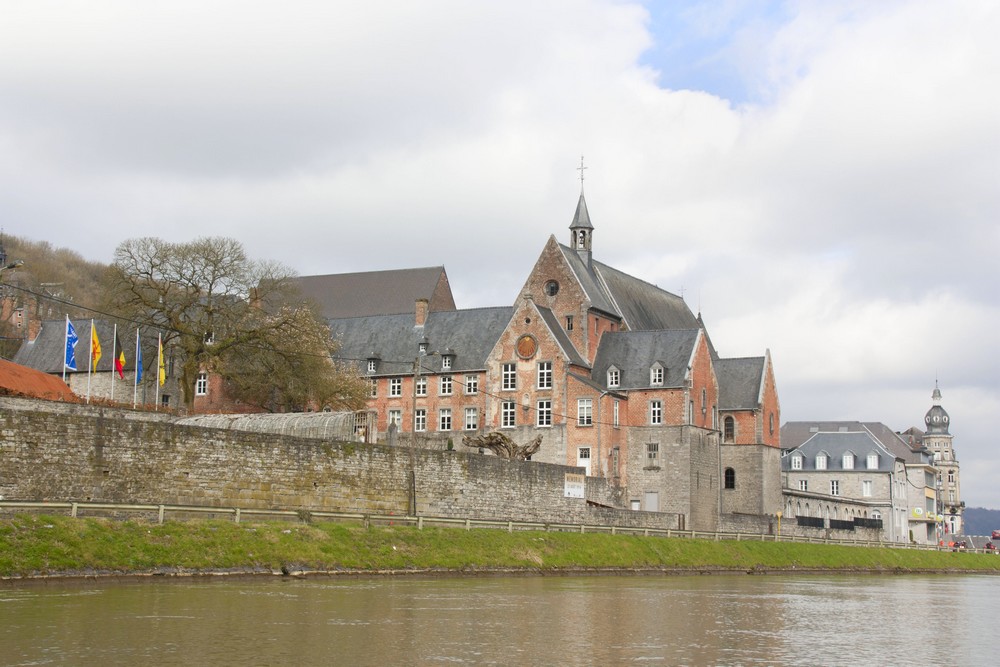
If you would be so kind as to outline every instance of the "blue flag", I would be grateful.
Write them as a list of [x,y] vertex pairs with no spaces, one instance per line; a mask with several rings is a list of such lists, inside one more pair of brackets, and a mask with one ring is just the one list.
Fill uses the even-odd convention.
[[66,368],[70,370],[77,370],[75,356],[75,346],[78,342],[78,338],[73,325],[67,315],[66,324],[66,346],[64,363]]
[[143,369],[143,365],[141,347],[138,343],[138,334],[137,337],[137,358],[136,367],[135,384],[137,385],[141,382]]

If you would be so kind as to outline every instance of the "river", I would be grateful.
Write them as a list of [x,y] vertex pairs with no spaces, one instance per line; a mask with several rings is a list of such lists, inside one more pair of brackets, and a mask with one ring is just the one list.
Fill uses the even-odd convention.
[[1000,577],[964,575],[785,575],[409,577],[214,578],[123,583],[94,581],[0,586],[0,665],[15,665],[471,665],[982,665],[992,663],[998,645],[993,636],[1000,604]]

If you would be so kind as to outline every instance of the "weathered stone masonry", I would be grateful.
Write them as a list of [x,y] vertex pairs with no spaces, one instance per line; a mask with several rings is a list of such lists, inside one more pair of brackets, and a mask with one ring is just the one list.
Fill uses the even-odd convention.
[[[582,469],[552,464],[508,461],[475,453],[438,451],[332,442],[272,434],[242,432],[176,425],[168,417],[121,410],[0,397],[0,498],[14,500],[137,503],[406,514],[409,505],[411,469],[415,480],[418,515],[481,519],[579,523],[658,528],[677,527],[677,515],[653,512],[636,512],[564,497],[565,475]],[[586,478],[586,497],[603,505],[611,504],[616,492],[604,479]]]

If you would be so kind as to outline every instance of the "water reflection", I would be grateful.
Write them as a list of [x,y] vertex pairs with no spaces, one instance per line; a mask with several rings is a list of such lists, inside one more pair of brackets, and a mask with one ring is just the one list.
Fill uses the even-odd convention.
[[710,576],[426,578],[314,578],[303,580],[255,579],[117,584],[64,584],[0,589],[0,665],[339,665],[583,665],[648,664],[671,665],[908,665],[985,663],[991,660],[989,641],[1000,598],[1000,579],[987,576]]

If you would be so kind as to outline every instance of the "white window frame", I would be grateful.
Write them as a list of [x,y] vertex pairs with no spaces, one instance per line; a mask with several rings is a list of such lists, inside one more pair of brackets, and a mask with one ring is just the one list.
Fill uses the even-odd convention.
[[613,403],[613,427],[617,429],[620,425],[620,401],[616,400]]
[[439,422],[439,431],[448,431],[452,430],[452,412],[450,408],[442,408],[438,410]]
[[439,380],[439,393],[443,396],[450,396],[453,392],[453,377],[450,375],[442,375]]
[[577,426],[593,426],[593,400],[589,398],[580,398],[578,401],[578,409]]
[[553,365],[551,361],[539,361],[537,368],[537,389],[551,389],[553,385]]
[[414,414],[414,432],[423,432],[427,430],[427,411],[423,408],[418,408]]
[[655,364],[650,369],[650,386],[662,386],[664,382],[664,370],[661,364]]
[[470,395],[477,394],[479,381],[478,375],[465,375],[465,394]]
[[803,467],[803,457],[797,454],[791,456],[791,469],[796,470],[801,470]]
[[452,367],[452,358],[449,354],[442,357],[442,370],[450,370]]
[[503,401],[501,404],[501,428],[514,428],[516,425],[516,403],[513,401]]
[[870,480],[862,480],[862,497],[872,497],[873,491],[873,482]]
[[377,361],[373,359],[369,359],[367,363],[367,373],[375,373],[377,369]]
[[662,425],[663,421],[663,405],[661,400],[651,400],[650,405],[649,420],[651,425]]
[[465,407],[465,413],[464,430],[478,430],[478,408],[474,407]]
[[402,396],[402,378],[395,377],[389,379],[389,397],[398,397]]
[[537,400],[536,411],[536,426],[541,427],[552,427],[552,401],[548,399]]
[[815,468],[818,470],[824,470],[828,469],[828,457],[826,453],[817,454],[815,461]]
[[208,394],[208,378],[207,373],[203,372],[197,375],[195,385],[195,396],[204,396]]
[[415,382],[415,392],[416,396],[421,396],[426,397],[428,389],[427,377],[419,377]]
[[799,480],[798,489],[799,491],[808,492],[808,480],[806,479],[801,479]]
[[608,368],[607,377],[607,386],[610,388],[619,388],[621,379],[621,373],[619,369],[615,367]]
[[501,369],[501,389],[507,391],[517,390],[517,378],[516,363],[503,363]]
[[867,457],[866,465],[867,469],[872,470],[878,469],[879,463],[879,457],[877,453],[870,453]]
[[387,414],[387,425],[392,426],[390,425],[395,424],[397,428],[401,427],[402,419],[402,411],[399,409],[390,409]]
[[839,480],[830,480],[830,495],[835,496],[840,496],[840,485]]
[[659,467],[659,442],[646,442],[646,467]]
[[853,470],[855,465],[855,458],[853,453],[848,452],[843,454],[842,459],[842,468],[846,470]]

